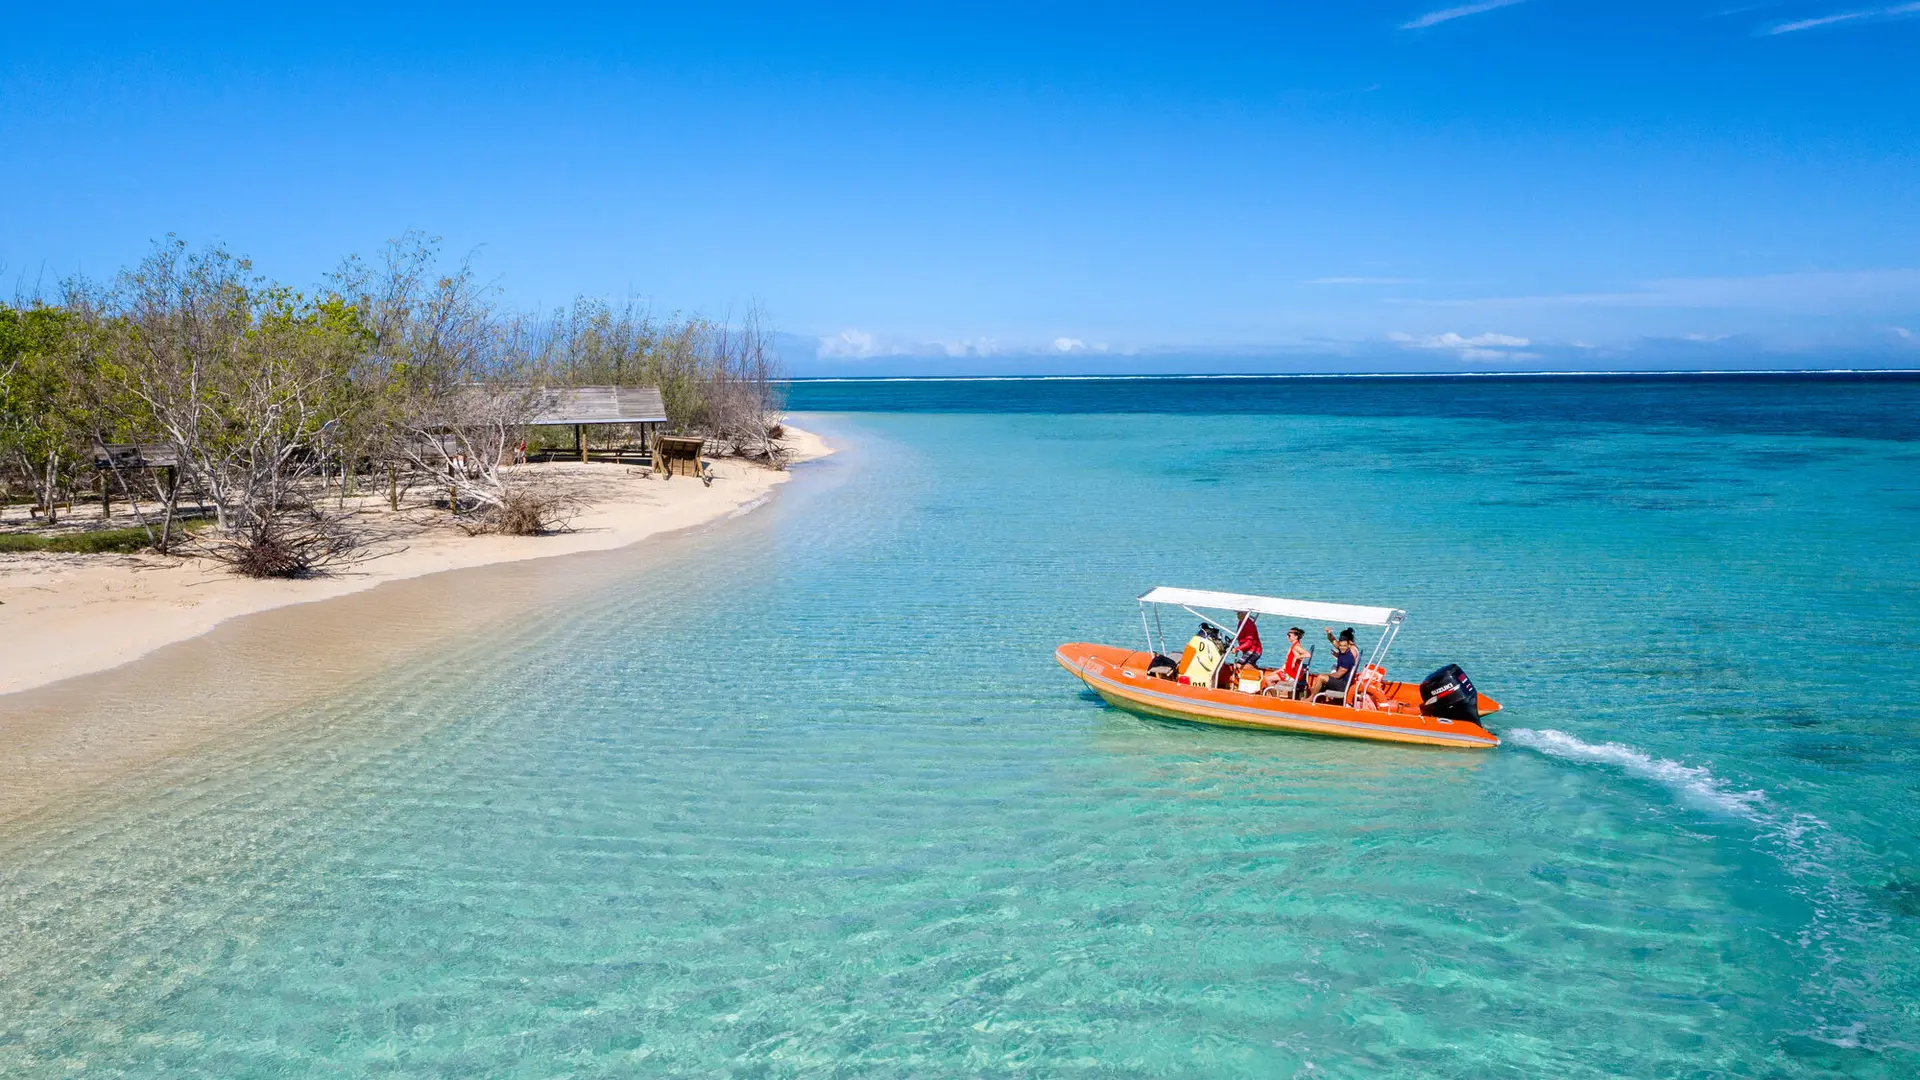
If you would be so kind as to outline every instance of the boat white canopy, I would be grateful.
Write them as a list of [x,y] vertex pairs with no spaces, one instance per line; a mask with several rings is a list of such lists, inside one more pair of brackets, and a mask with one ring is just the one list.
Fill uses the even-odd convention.
[[1405,612],[1398,609],[1340,604],[1161,586],[1139,597],[1140,602],[1247,612],[1313,621],[1382,627],[1394,626],[1404,619]]

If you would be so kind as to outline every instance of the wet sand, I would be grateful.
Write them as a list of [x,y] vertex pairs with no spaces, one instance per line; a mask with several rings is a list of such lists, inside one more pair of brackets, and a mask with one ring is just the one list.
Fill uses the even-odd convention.
[[462,636],[496,638],[526,611],[559,609],[616,579],[629,580],[660,560],[693,554],[730,519],[764,502],[774,487],[772,482],[758,496],[669,532],[647,530],[645,543],[568,553],[566,559],[521,555],[511,560],[371,582],[321,602],[292,601],[223,619],[209,629],[147,651],[137,659],[106,671],[81,675],[0,696],[0,826],[30,826],[25,819],[57,812],[81,797],[110,802],[115,787],[163,782],[170,762],[185,764],[216,741],[235,736],[272,740],[274,717],[314,696],[371,678],[406,677],[403,669]]

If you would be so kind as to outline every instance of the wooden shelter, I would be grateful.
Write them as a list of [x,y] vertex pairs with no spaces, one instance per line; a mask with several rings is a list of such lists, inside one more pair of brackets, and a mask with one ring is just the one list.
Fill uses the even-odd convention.
[[589,425],[635,425],[640,427],[643,441],[650,446],[667,422],[661,391],[653,387],[589,386],[547,389],[540,391],[540,400],[528,424],[536,426],[571,426],[574,430],[576,450],[582,463],[589,460],[584,428]]
[[96,444],[93,450],[93,469],[98,479],[103,519],[110,516],[112,501],[111,486],[107,479],[108,475],[136,469],[148,469],[161,471],[164,478],[164,490],[171,492],[177,488],[179,477],[179,461],[176,449],[168,444]]

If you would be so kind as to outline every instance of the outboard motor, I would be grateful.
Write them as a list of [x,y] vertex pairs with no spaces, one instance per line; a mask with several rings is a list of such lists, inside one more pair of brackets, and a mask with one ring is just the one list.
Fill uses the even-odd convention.
[[1477,692],[1464,671],[1456,664],[1450,664],[1437,670],[1425,678],[1420,685],[1422,714],[1446,720],[1471,722],[1477,725],[1480,721]]

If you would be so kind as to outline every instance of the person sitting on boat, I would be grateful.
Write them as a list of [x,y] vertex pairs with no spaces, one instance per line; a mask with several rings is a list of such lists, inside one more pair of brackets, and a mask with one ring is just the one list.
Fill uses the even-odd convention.
[[1311,676],[1310,681],[1310,700],[1330,692],[1339,695],[1342,701],[1354,671],[1359,661],[1359,653],[1352,628],[1344,629],[1337,638],[1330,627],[1325,630],[1329,641],[1333,643],[1334,650],[1333,669],[1329,674]]
[[1239,621],[1235,647],[1245,664],[1257,667],[1263,651],[1263,647],[1254,616],[1247,611],[1236,612]]
[[1287,630],[1288,650],[1281,666],[1267,673],[1262,693],[1276,696],[1297,697],[1305,688],[1307,680],[1307,670],[1312,654],[1303,646],[1304,631],[1297,626]]

